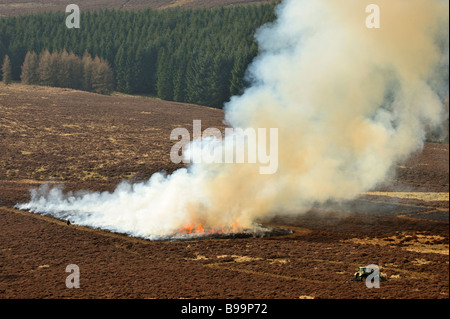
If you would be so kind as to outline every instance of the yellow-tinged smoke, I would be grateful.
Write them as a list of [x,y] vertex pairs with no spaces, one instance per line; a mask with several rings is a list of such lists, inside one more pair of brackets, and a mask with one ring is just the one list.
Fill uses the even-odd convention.
[[[186,224],[210,227],[234,225],[249,227],[254,221],[280,212],[298,214],[308,210],[313,204],[353,199],[389,178],[394,165],[422,147],[425,134],[424,125],[438,124],[444,119],[442,101],[448,87],[448,1],[426,0],[384,0],[367,2],[359,0],[286,0],[277,7],[277,21],[263,27],[256,33],[261,53],[247,70],[253,86],[226,104],[226,121],[234,128],[278,128],[278,171],[272,175],[259,175],[259,164],[197,164],[166,177],[157,173],[146,183],[132,185],[121,184],[114,193],[92,193],[76,196],[64,194],[59,190],[33,190],[31,203],[19,205],[21,209],[49,213],[61,217],[68,216],[80,224],[106,228],[146,237],[171,235]],[[376,3],[380,9],[380,28],[366,28],[366,5]],[[234,147],[226,141],[212,147]]]

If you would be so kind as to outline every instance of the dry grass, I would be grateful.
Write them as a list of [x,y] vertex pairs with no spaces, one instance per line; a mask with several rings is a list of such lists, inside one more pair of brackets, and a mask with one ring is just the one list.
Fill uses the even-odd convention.
[[215,127],[222,129],[223,114],[221,110],[142,97],[106,96],[79,91],[15,84],[6,87],[0,84],[0,148],[0,179],[14,180],[48,181],[58,180],[63,183],[67,180],[109,182],[116,184],[122,180],[135,176],[141,179],[148,179],[153,173],[165,170],[169,172],[183,166],[170,162],[170,150],[175,141],[170,140],[171,130],[175,127],[191,128],[194,119],[202,120],[202,128]]
[[413,233],[401,232],[393,236],[380,238],[353,238],[341,241],[344,242],[349,242],[357,244],[386,246],[395,247],[401,247],[401,249],[408,251],[422,253],[432,253],[436,254],[449,255],[449,246],[448,241],[445,243],[446,238],[440,236],[423,233]]
[[363,195],[376,196],[381,196],[397,198],[404,199],[415,199],[425,201],[449,201],[449,193],[441,192],[368,192]]

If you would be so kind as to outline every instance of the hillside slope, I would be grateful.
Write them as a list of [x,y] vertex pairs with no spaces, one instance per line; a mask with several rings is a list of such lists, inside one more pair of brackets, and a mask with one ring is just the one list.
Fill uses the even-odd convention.
[[[202,120],[202,128],[215,127],[221,129],[225,128],[222,123],[224,114],[222,110],[183,103],[169,102],[151,98],[127,96],[108,96],[74,90],[15,84],[7,86],[0,83],[0,185],[0,199],[8,197],[2,190],[8,189],[12,194],[17,193],[28,196],[27,188],[37,182],[50,181],[70,183],[74,181],[81,182],[97,189],[114,188],[122,179],[147,180],[153,173],[162,171],[171,172],[184,164],[173,164],[170,159],[171,148],[177,141],[170,141],[171,130],[180,126],[192,132],[193,120]],[[12,200],[20,202],[20,197]]]
[[[202,128],[215,127],[222,129],[223,110],[132,96],[107,96],[73,90],[0,83],[0,298],[42,299],[63,298],[138,298],[190,298],[254,298],[258,299],[285,298],[357,299],[370,297],[380,299],[448,299],[449,268],[448,179],[448,144],[426,143],[424,151],[413,156],[400,166],[392,188],[369,194],[351,203],[326,210],[316,209],[299,216],[278,216],[267,224],[292,230],[293,234],[269,238],[235,238],[161,242],[151,241],[91,228],[69,225],[64,221],[15,209],[13,205],[29,201],[29,188],[45,183],[66,185],[65,190],[113,190],[121,180],[146,180],[155,172],[165,170],[169,172],[179,167],[169,161],[171,129],[178,127],[191,128],[193,119],[202,119]],[[381,289],[368,289],[362,282],[350,282],[359,266],[373,263],[379,265],[389,280],[381,283]],[[81,289],[67,289],[65,266],[73,263],[81,268]],[[324,276],[324,268],[331,269]]]

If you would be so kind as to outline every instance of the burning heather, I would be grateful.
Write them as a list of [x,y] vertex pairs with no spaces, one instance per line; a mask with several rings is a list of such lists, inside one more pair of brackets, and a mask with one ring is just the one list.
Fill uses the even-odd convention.
[[237,237],[241,238],[246,237],[265,237],[289,234],[293,231],[281,228],[269,228],[259,224],[255,224],[250,228],[245,229],[236,225],[230,226],[218,227],[211,229],[205,229],[201,224],[195,227],[191,225],[183,226],[177,233],[167,236],[154,237],[153,239],[165,239],[178,240],[198,238],[232,238]]
[[[270,218],[276,213],[301,214],[316,204],[350,200],[390,179],[396,164],[424,146],[425,126],[439,125],[444,118],[442,102],[448,88],[448,1],[428,0],[379,0],[381,28],[370,29],[366,27],[366,2],[358,0],[292,0],[283,2],[277,7],[277,22],[261,27],[256,36],[261,52],[249,68],[248,75],[253,84],[240,96],[235,96],[225,106],[226,123],[235,128],[278,128],[278,169],[274,175],[259,174],[259,164],[195,163],[168,176],[158,173],[145,182],[136,184],[122,183],[111,193],[82,192],[64,193],[62,189],[45,186],[32,190],[30,203],[16,205],[21,209],[70,220],[75,224],[111,230],[150,239],[204,236],[211,233],[265,233],[255,222]],[[220,143],[210,143],[211,153],[218,147],[234,147],[226,140]],[[191,153],[199,150],[192,146]]]

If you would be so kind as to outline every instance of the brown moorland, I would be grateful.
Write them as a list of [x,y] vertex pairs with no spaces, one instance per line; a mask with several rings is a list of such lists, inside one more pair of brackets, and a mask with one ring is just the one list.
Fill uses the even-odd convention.
[[[122,180],[145,180],[155,172],[164,170],[170,172],[178,168],[169,162],[170,132],[175,127],[192,127],[192,119],[201,119],[203,128],[212,127],[224,128],[222,110],[141,97],[105,96],[73,90],[14,84],[9,86],[0,85],[0,298],[304,298],[423,298],[428,299],[449,298],[449,200],[449,144],[426,143],[424,150],[399,165],[394,180],[350,203],[316,208],[298,217],[278,216],[265,224],[293,230],[293,234],[263,238],[229,238],[165,242],[143,240],[105,231],[71,225],[56,219],[13,209],[14,204],[29,200],[29,188],[45,183],[64,183],[67,190],[112,190]],[[357,267],[377,263],[388,279],[377,289],[368,289],[363,283],[350,281]],[[68,264],[78,264],[81,275],[80,289],[66,289],[66,268]]]

